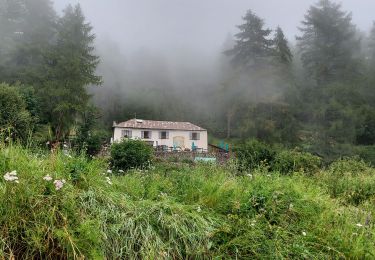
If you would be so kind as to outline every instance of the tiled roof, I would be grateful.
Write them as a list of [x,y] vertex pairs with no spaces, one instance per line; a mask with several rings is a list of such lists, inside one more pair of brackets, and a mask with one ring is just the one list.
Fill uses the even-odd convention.
[[183,122],[161,121],[145,120],[137,119],[132,119],[127,121],[119,123],[114,122],[113,127],[131,128],[146,129],[172,130],[198,131],[205,131],[206,129],[200,127],[189,122]]

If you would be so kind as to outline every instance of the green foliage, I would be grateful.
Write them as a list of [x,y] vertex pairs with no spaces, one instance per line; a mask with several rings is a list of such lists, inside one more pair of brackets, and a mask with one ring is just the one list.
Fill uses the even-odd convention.
[[271,56],[272,52],[271,49],[273,41],[268,38],[272,31],[264,28],[264,21],[260,18],[254,13],[250,9],[243,18],[244,24],[238,26],[240,32],[236,36],[237,39],[236,44],[233,49],[226,51],[225,53],[233,57],[232,60],[233,64],[237,66],[250,67],[264,66],[270,61],[266,59]]
[[360,110],[361,115],[360,113],[359,117],[363,120],[361,120],[357,123],[356,132],[356,143],[360,145],[374,145],[375,143],[375,110],[367,108]]
[[13,1],[1,1],[0,6],[0,79],[10,84],[21,83],[19,89],[26,102],[27,108],[34,118],[38,120],[38,125],[34,128],[38,136],[51,136],[41,132],[45,129],[52,129],[52,138],[58,141],[66,138],[80,113],[84,112],[90,96],[87,92],[86,86],[100,84],[102,79],[94,74],[98,63],[98,57],[93,54],[94,49],[93,44],[95,37],[91,32],[92,28],[86,21],[78,4],[75,8],[68,6],[62,17],[58,17],[53,8],[53,3],[49,0],[17,0]]
[[259,141],[255,140],[250,140],[235,147],[234,151],[239,161],[240,165],[240,170],[252,170],[257,168],[261,166],[266,166],[271,164],[274,159],[275,153],[270,147],[263,143]]
[[73,142],[79,152],[83,151],[87,154],[93,156],[98,154],[101,150],[103,145],[108,138],[108,133],[104,130],[96,130],[101,127],[99,126],[98,119],[100,116],[98,109],[93,106],[88,106],[85,111],[82,115],[81,121],[78,127],[76,139]]
[[361,159],[370,164],[372,165],[370,166],[375,166],[375,146],[373,145],[369,146],[359,146],[355,147],[355,154],[357,154]]
[[[373,198],[369,193],[374,169],[359,161],[343,160],[334,163],[327,171],[323,171],[315,176],[264,174],[263,169],[253,171],[252,175],[237,176],[225,169],[214,165],[198,165],[194,167],[183,165],[166,168],[164,164],[148,170],[135,169],[122,176],[106,176],[102,174],[107,168],[106,162],[100,159],[89,160],[83,156],[67,156],[62,153],[49,154],[42,151],[31,152],[17,146],[0,145],[0,173],[17,170],[18,183],[0,178],[0,257],[20,259],[104,259],[218,259],[222,258],[255,259],[331,259],[344,258],[355,259],[372,258],[375,253],[373,245],[375,241],[371,234],[375,231],[371,219],[371,214],[375,213]],[[67,180],[61,189],[56,190],[53,180]],[[365,186],[366,192],[359,189],[360,182]],[[51,181],[42,179],[48,174],[52,177]],[[340,179],[349,181],[345,187]],[[334,182],[340,188],[335,190]]]
[[247,123],[241,127],[241,132],[243,136],[252,136],[262,141],[269,143],[282,143],[293,144],[297,143],[298,123],[294,117],[293,112],[288,105],[275,103],[263,103],[261,102],[252,107],[249,112],[248,119],[246,119]]
[[272,166],[272,170],[277,171],[283,174],[288,174],[296,172],[302,172],[311,175],[317,172],[320,168],[322,164],[321,158],[305,152],[301,152],[290,150],[284,150],[277,153],[273,161]]
[[234,151],[239,164],[238,167],[240,171],[252,170],[264,167],[270,171],[278,172],[284,175],[291,174],[298,172],[302,172],[308,175],[313,175],[319,170],[322,165],[322,159],[319,157],[306,152],[282,149],[283,148],[275,149],[266,144],[256,140],[250,140],[243,144],[237,145]]
[[111,163],[114,168],[123,170],[127,170],[133,168],[143,168],[148,166],[151,162],[153,155],[153,148],[144,142],[140,140],[131,140],[125,139],[118,143],[114,143],[111,147]]
[[276,60],[282,64],[286,65],[290,65],[292,63],[293,57],[293,56],[289,47],[287,39],[285,37],[283,30],[279,27],[277,27],[275,36],[273,41],[274,45]]
[[64,16],[59,19],[58,25],[56,45],[52,46],[47,56],[49,61],[45,65],[45,69],[47,77],[41,88],[37,88],[42,99],[43,110],[45,119],[51,124],[56,140],[60,140],[70,133],[69,132],[79,114],[84,112],[86,108],[90,97],[85,87],[90,84],[98,86],[101,82],[101,78],[95,75],[95,70],[99,62],[99,58],[93,54],[94,49],[93,44],[95,36],[92,32],[91,24],[86,23],[79,4],[75,7],[69,6],[64,10]]
[[310,7],[300,29],[303,36],[297,37],[301,55],[301,59],[304,66],[310,74],[318,83],[323,84],[338,80],[348,79],[353,80],[358,74],[358,64],[356,58],[360,45],[360,41],[357,37],[356,27],[352,23],[352,19],[351,14],[342,10],[341,5],[329,0],[321,0],[315,5]]
[[16,88],[3,83],[4,84],[0,84],[0,135],[3,137],[9,137],[15,139],[20,139],[25,141],[32,130],[32,125],[33,121],[31,115],[26,109],[26,105],[25,101],[20,94]]
[[90,134],[86,140],[85,145],[86,152],[87,154],[92,156],[96,155],[100,152],[103,147],[103,144],[109,139],[108,136],[108,132],[106,131],[99,131],[97,130]]
[[342,159],[331,164],[328,170],[318,175],[317,178],[326,185],[329,193],[332,197],[337,198],[348,204],[358,205],[375,196],[375,192],[374,188],[375,182],[375,171],[362,161],[354,159]]

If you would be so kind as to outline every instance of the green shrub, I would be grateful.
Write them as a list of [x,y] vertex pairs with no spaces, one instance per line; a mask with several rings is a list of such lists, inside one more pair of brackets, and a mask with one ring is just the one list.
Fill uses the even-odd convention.
[[25,141],[30,133],[32,126],[33,121],[31,116],[26,107],[26,103],[22,96],[16,87],[12,87],[6,84],[2,83],[0,86],[0,136],[6,137],[10,137],[14,139],[20,139]]
[[356,148],[356,152],[360,158],[364,160],[364,161],[369,163],[373,166],[375,166],[375,145],[370,145],[372,146],[357,146]]
[[364,161],[357,158],[344,158],[333,162],[329,167],[327,172],[332,176],[334,176],[340,178],[347,176],[351,176],[368,175],[372,173],[373,169],[366,163]]
[[288,150],[284,150],[278,153],[277,153],[272,164],[272,169],[279,172],[283,174],[289,174],[295,172],[304,172],[310,174],[314,173],[314,172],[318,171],[321,165],[321,158],[305,152],[292,151]]
[[81,137],[73,143],[76,147],[77,152],[79,152],[84,151],[87,155],[94,156],[98,154],[101,150],[103,146],[103,144],[105,144],[108,139],[108,133],[105,131],[90,131],[90,132],[84,139]]
[[269,166],[272,162],[276,153],[269,147],[265,144],[259,141],[255,140],[251,140],[235,147],[234,151],[239,162],[239,167],[241,171],[248,170],[252,170],[257,168],[260,166]]
[[319,181],[322,182],[327,189],[332,198],[337,198],[346,203],[357,205],[367,200],[375,195],[375,170],[368,165],[363,161],[356,159],[347,158],[336,161],[331,164],[327,171],[322,172],[317,176]]
[[132,168],[144,168],[150,164],[153,156],[153,148],[144,142],[140,140],[130,140],[126,139],[118,143],[116,143],[111,146],[111,164],[115,169],[128,170]]

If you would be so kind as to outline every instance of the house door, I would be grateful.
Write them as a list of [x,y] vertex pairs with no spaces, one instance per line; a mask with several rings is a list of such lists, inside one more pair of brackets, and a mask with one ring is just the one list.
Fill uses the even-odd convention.
[[175,136],[177,137],[173,137],[173,143],[174,147],[179,147],[184,150],[185,148],[185,138],[181,136]]

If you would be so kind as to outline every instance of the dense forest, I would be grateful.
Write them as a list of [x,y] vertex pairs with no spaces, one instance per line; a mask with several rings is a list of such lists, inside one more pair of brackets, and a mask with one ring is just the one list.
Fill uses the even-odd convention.
[[162,56],[147,51],[135,54],[130,63],[111,42],[96,41],[92,26],[86,20],[80,6],[67,6],[62,14],[58,16],[50,0],[0,0],[0,70],[1,134],[6,138],[19,138],[39,144],[73,139],[78,148],[90,146],[93,150],[109,139],[112,121],[117,120],[123,121],[135,117],[159,120],[191,121],[208,129],[212,137],[234,141],[255,138],[267,143],[299,148],[331,160],[337,157],[356,154],[375,162],[375,72],[375,23],[371,32],[361,32],[353,22],[351,14],[335,1],[322,0],[308,9],[301,24],[295,24],[300,29],[296,38],[288,41],[281,28],[267,28],[263,19],[250,10],[244,10],[243,22],[238,25],[234,36],[228,35],[214,67],[207,68],[198,60],[182,63],[179,72],[171,71]]

